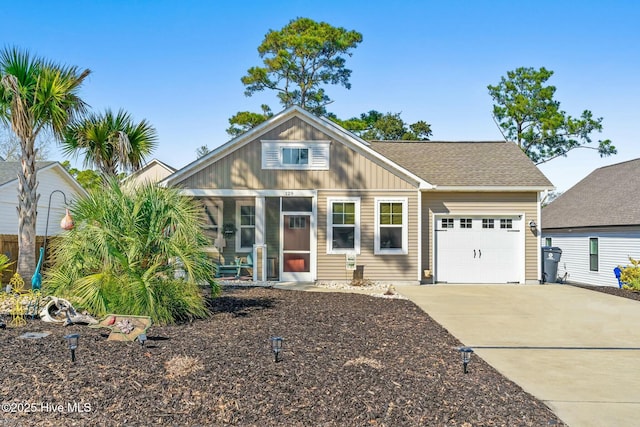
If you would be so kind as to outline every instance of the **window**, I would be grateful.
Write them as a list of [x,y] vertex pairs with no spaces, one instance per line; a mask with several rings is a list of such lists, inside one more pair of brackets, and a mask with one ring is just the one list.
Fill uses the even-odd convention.
[[442,228],[445,229],[450,228],[454,228],[454,222],[453,218],[442,218],[441,223]]
[[329,170],[330,141],[261,141],[262,145],[262,169],[319,170]]
[[552,246],[552,238],[550,237],[546,237],[545,240],[545,246],[549,247]]
[[461,218],[460,221],[460,228],[467,229],[471,229],[472,227],[472,219],[468,218]]
[[375,211],[375,241],[374,254],[408,254],[408,202],[406,198],[402,199],[380,199],[376,198]]
[[237,203],[237,218],[238,230],[236,239],[237,251],[249,251],[253,249],[253,245],[255,242],[255,206],[251,203]]
[[590,271],[598,271],[599,258],[598,257],[598,238],[589,238],[589,257]]
[[494,227],[494,219],[482,219],[482,228],[485,229],[493,229]]
[[503,229],[512,229],[513,227],[513,220],[511,219],[500,219],[500,228]]
[[354,252],[359,253],[360,249],[360,198],[329,198],[328,203],[327,226],[327,253],[331,253],[336,254],[341,253]]
[[282,153],[283,165],[307,165],[308,163],[309,155],[308,148],[282,148]]
[[306,227],[306,217],[304,216],[290,216],[289,221],[289,228],[292,229],[305,229]]

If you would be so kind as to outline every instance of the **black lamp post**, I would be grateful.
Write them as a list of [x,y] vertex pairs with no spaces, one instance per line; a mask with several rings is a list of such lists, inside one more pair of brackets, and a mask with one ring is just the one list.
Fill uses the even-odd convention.
[[72,362],[75,362],[75,350],[77,349],[78,345],[79,338],[79,334],[70,334],[63,337],[67,340],[68,346],[71,352],[71,358]]
[[467,372],[467,366],[470,360],[471,356],[474,352],[472,348],[468,347],[461,347],[457,350],[461,353],[463,365],[463,373],[466,374]]
[[283,338],[281,337],[273,337],[269,340],[271,340],[271,347],[274,354],[276,364],[279,360],[279,355],[282,349]]

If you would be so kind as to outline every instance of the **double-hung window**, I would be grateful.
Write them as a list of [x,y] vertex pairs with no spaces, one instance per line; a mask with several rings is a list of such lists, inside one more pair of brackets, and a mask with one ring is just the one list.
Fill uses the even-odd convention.
[[589,238],[589,261],[590,271],[598,271],[599,261],[598,238]]
[[408,198],[375,198],[375,223],[374,254],[390,254],[399,255],[408,253]]
[[327,253],[332,254],[336,254],[352,252],[359,253],[360,249],[360,198],[328,198],[327,203]]
[[236,207],[236,221],[238,226],[238,230],[236,240],[237,251],[245,252],[246,251],[251,251],[255,242],[255,205],[251,202],[239,202]]

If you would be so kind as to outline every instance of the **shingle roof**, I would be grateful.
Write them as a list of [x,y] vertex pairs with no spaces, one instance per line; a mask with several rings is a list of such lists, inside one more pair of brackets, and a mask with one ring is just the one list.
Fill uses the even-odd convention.
[[432,141],[416,142],[376,141],[371,143],[371,148],[430,183],[439,186],[464,186],[535,187],[554,187],[551,183],[515,143],[502,141],[496,142],[436,142]]
[[[0,185],[7,184],[5,183],[18,179],[17,175],[21,167],[21,162],[17,161],[0,161]],[[56,162],[52,161],[47,161],[43,162],[36,162],[36,168],[41,169],[46,167]]]
[[556,228],[606,226],[640,225],[640,158],[597,169],[564,193],[542,210],[542,229]]

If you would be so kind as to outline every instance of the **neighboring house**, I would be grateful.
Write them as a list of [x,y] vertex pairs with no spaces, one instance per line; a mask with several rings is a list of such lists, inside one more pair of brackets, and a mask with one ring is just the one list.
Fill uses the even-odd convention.
[[[298,107],[291,107],[171,175],[161,184],[181,188],[184,194],[196,197],[205,205],[212,244],[217,237],[221,263],[229,263],[235,256],[253,254],[253,280],[308,281],[348,281],[354,277],[353,267],[366,279],[386,282],[537,283],[540,278],[540,243],[537,231],[529,228],[529,221],[539,222],[540,194],[554,187],[515,144],[502,142],[366,142],[328,120],[315,116]],[[219,257],[212,245],[212,256]]]
[[543,245],[558,247],[563,251],[558,266],[558,275],[571,282],[595,285],[619,286],[613,270],[616,266],[629,264],[629,257],[640,258],[640,158],[597,169],[570,189],[565,192],[542,210]]
[[[78,182],[67,171],[59,162],[49,161],[36,162],[38,186],[37,190],[40,195],[37,207],[37,214],[36,235],[43,236],[47,230],[49,236],[58,235],[61,231],[59,224],[65,213],[65,199],[70,204],[74,199],[87,194]],[[0,163],[0,235],[18,235],[18,225],[17,203],[18,196],[18,179],[17,175],[22,163],[18,161],[5,161]],[[49,227],[46,231],[47,213],[49,209],[50,201]],[[60,190],[64,195],[60,194]]]
[[123,179],[123,184],[128,185],[132,184],[135,186],[144,183],[156,183],[161,181],[176,171],[176,169],[156,159],[153,159],[143,167],[129,175]]

